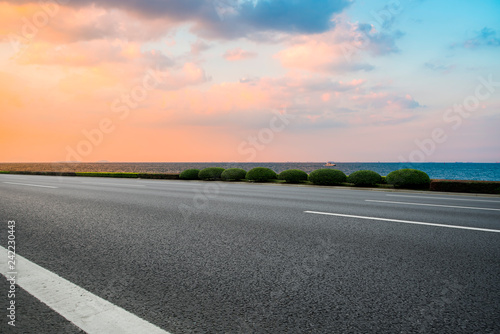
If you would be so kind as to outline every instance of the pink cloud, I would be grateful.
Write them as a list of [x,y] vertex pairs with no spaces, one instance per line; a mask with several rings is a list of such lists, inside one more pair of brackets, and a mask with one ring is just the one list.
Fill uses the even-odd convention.
[[226,60],[231,61],[235,61],[253,58],[257,57],[257,53],[249,51],[244,50],[240,48],[236,48],[231,50],[226,51],[224,55],[223,56]]
[[418,108],[422,107],[411,95],[407,94],[403,96],[393,93],[381,92],[379,93],[371,92],[364,95],[354,95],[350,97],[350,100],[355,102],[356,104],[365,108],[385,108],[397,110],[409,110]]
[[191,46],[191,54],[196,56],[207,50],[211,48],[211,45],[199,39],[194,43]]
[[191,62],[187,62],[180,69],[176,70],[169,70],[166,74],[162,79],[164,82],[159,88],[174,89],[179,89],[188,86],[196,85],[212,80],[205,72],[203,68],[196,64]]
[[337,73],[342,72],[363,70],[368,71],[373,69],[373,66],[364,62],[363,59],[366,53],[377,56],[399,51],[394,42],[403,35],[400,31],[390,34],[378,31],[372,26],[365,24],[349,22],[344,15],[338,15],[335,20],[335,28],[319,34],[296,36],[289,39],[287,48],[274,55],[281,63],[285,68],[295,68],[315,72],[332,72]]
[[305,35],[293,37],[289,40],[287,48],[277,53],[274,57],[279,60],[284,67],[289,68],[295,68],[309,71],[322,73],[327,72],[342,72],[360,70],[371,70],[372,66],[362,62],[360,53],[349,52],[349,47],[360,51],[365,47],[361,34],[357,29],[357,25],[348,22],[342,18],[338,18],[335,29],[320,34],[310,35]]
[[328,71],[340,67],[344,61],[341,51],[339,48],[326,42],[316,40],[316,39],[304,37],[303,41],[295,44],[284,50],[279,52],[276,56],[284,67],[291,68],[297,68],[317,72]]

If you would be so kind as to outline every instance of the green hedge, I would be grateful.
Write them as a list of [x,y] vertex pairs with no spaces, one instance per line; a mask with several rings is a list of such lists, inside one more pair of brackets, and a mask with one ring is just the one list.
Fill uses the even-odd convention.
[[400,170],[394,171],[388,174],[386,178],[386,182],[392,185],[396,188],[417,189],[428,189],[430,184],[430,178],[425,172],[413,169],[402,169]]
[[221,175],[224,171],[225,169],[221,167],[207,167],[209,168],[202,169],[199,173],[198,175],[199,179],[209,181],[219,180],[221,179]]
[[333,169],[319,169],[314,171],[309,174],[309,179],[313,184],[320,185],[337,185],[346,182],[347,177],[342,171]]
[[375,186],[376,184],[380,184],[382,181],[382,177],[377,173],[373,171],[367,170],[361,170],[355,172],[351,174],[347,177],[347,181],[348,183],[352,183],[356,186],[362,186],[366,187]]
[[171,174],[153,173],[138,173],[138,178],[147,179],[179,179],[181,175],[177,174]]
[[287,184],[288,183],[298,183],[309,180],[308,179],[308,174],[305,172],[301,170],[295,169],[289,169],[291,170],[286,170],[282,172],[278,175],[278,179],[281,180],[285,180]]
[[247,172],[246,177],[244,177],[248,180],[258,182],[266,182],[275,179],[277,179],[277,174],[272,170],[268,168],[262,167],[256,167]]
[[248,172],[242,169],[236,168],[225,169],[218,167],[212,167],[201,170],[195,169],[188,169],[179,174],[143,173],[115,173],[93,172],[51,172],[29,171],[0,171],[1,174],[41,175],[58,176],[112,177],[117,178],[171,179],[179,179],[189,180],[202,178],[206,180],[215,180],[219,179],[230,180],[240,180],[245,178],[251,181],[264,182],[279,178],[289,183],[298,183],[309,179],[313,184],[322,185],[338,185],[347,181],[357,186],[372,186],[378,184],[390,184],[397,188],[418,189],[429,189],[433,191],[494,194],[500,194],[500,181],[476,181],[454,180],[430,180],[428,175],[422,171],[411,169],[404,169],[391,172],[387,177],[381,176],[375,172],[366,170],[354,172],[348,177],[341,171],[333,169],[321,169],[311,172],[308,178],[304,171],[295,169],[283,171],[278,176],[272,169],[261,167],[254,168]]
[[247,171],[243,169],[237,168],[231,168],[224,170],[222,174],[221,175],[221,179],[227,181],[238,181],[244,179],[245,179]]
[[198,177],[200,170],[198,169],[187,169],[180,173],[179,178],[185,180],[197,180],[200,178]]
[[476,181],[454,180],[438,180],[436,179],[431,181],[430,186],[430,190],[434,191],[451,192],[473,193],[496,194],[500,194],[500,181]]

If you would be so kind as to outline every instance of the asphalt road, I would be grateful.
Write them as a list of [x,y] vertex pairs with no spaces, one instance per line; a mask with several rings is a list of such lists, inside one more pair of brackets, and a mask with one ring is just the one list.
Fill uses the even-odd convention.
[[[500,232],[500,196],[462,196],[453,194],[354,190],[338,188],[186,181],[0,175],[0,246],[7,247],[7,220],[16,220],[16,250],[19,255],[167,331],[175,333],[500,333]],[[17,328],[8,328],[5,315],[1,315],[1,332],[26,333],[77,333],[79,329],[20,289]],[[4,296],[8,288],[2,279],[0,295]]]

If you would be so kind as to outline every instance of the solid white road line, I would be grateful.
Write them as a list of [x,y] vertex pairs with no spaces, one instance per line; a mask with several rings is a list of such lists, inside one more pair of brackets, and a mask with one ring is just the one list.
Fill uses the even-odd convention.
[[484,202],[499,203],[500,205],[500,198],[498,201],[492,200],[469,199],[463,198],[453,198],[439,197],[423,196],[403,195],[390,194],[386,194],[386,196],[397,197],[407,197],[414,198],[433,199],[449,200],[460,201],[471,201]]
[[422,222],[402,220],[392,219],[373,217],[361,216],[351,215],[332,213],[312,211],[304,211],[304,213],[308,213],[313,214],[334,216],[359,219],[372,220],[392,222],[419,225],[431,226],[447,228],[459,229],[479,231],[487,232],[500,233],[500,230],[481,228],[461,226],[440,224]]
[[17,185],[30,186],[34,187],[51,188],[56,189],[59,187],[51,186],[38,185],[32,184],[19,183],[11,182],[2,182],[6,184]]
[[500,209],[490,208],[471,207],[457,206],[444,205],[430,204],[420,203],[400,202],[387,201],[371,200],[364,200],[367,202],[385,203],[394,204],[410,205],[423,206],[444,207],[450,208],[469,209],[479,210],[496,211],[500,211]]
[[[61,277],[16,254],[16,284],[41,301],[68,320],[89,334],[99,333],[124,334],[138,334],[169,334],[169,333],[127,311],[97,296]],[[7,250],[0,246],[0,273],[8,279],[12,275],[7,268]]]

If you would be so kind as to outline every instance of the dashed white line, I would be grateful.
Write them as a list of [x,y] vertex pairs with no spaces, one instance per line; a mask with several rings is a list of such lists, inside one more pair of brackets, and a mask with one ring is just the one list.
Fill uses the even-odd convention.
[[29,186],[36,187],[49,188],[56,189],[59,187],[51,186],[40,185],[30,184],[21,183],[11,182],[2,182],[6,184],[17,185]]
[[443,207],[449,208],[468,209],[479,210],[496,211],[500,211],[500,209],[490,208],[471,207],[459,206],[442,205],[432,204],[419,203],[403,202],[386,201],[372,200],[364,200],[367,202],[385,203],[392,204],[411,205],[422,206]]
[[[168,332],[105,300],[24,258],[16,254],[16,266],[18,270],[16,284],[22,288],[84,331],[89,334],[107,333],[116,334],[169,334]],[[0,246],[0,273],[8,279],[7,250]]]
[[304,211],[304,213],[308,213],[313,214],[334,216],[359,219],[370,220],[382,221],[393,222],[418,225],[430,226],[447,228],[458,229],[470,230],[486,232],[500,233],[500,230],[481,228],[462,226],[441,224],[422,222],[402,220],[382,218],[376,217],[362,216],[350,215],[334,213],[323,212],[311,211]]
[[484,200],[476,199],[456,198],[437,197],[425,196],[420,196],[406,195],[386,194],[386,196],[397,197],[406,197],[413,198],[432,199],[448,200],[461,201],[470,201],[483,202],[500,203],[500,200],[497,201],[493,200]]

